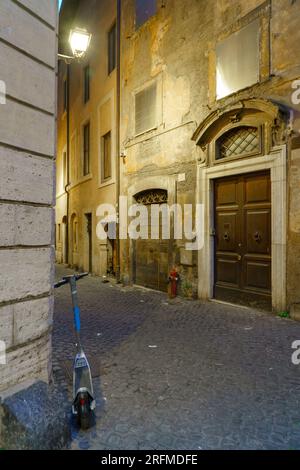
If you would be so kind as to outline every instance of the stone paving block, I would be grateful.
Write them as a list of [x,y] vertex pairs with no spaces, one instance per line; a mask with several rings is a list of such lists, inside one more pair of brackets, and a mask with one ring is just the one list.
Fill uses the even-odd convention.
[[[166,449],[181,450],[216,449],[269,449],[273,448],[300,449],[300,369],[291,362],[291,343],[300,337],[300,324],[291,320],[284,320],[266,313],[207,302],[177,300],[175,305],[164,305],[167,301],[165,294],[134,288],[125,289],[103,283],[97,277],[89,277],[78,283],[79,302],[82,309],[82,341],[87,354],[100,357],[101,368],[106,372],[95,381],[96,397],[100,403],[105,396],[105,406],[97,410],[96,426],[84,434],[73,432],[72,449],[82,448],[89,443],[91,449],[133,449]],[[71,391],[59,366],[61,358],[72,358],[74,353],[73,321],[69,291],[61,289],[56,291],[53,340],[55,371],[55,381]],[[65,270],[58,266],[57,277],[61,277]],[[154,344],[158,348],[148,348]]]

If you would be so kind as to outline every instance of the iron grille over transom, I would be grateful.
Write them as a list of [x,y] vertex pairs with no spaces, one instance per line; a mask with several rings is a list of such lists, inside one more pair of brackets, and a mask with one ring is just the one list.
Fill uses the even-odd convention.
[[228,132],[219,140],[217,152],[217,159],[229,158],[229,157],[240,156],[251,154],[258,152],[260,147],[259,132],[258,128],[245,126],[234,129]]
[[167,203],[168,199],[168,194],[166,190],[158,189],[154,189],[150,190],[147,190],[140,193],[135,196],[135,199],[138,204],[146,205],[155,204],[160,204]]

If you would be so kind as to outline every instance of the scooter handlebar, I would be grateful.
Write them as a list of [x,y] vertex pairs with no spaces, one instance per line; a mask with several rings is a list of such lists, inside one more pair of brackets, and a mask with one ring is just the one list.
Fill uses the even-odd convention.
[[58,288],[69,283],[71,278],[74,276],[76,280],[77,281],[82,278],[88,276],[89,273],[87,271],[86,273],[76,274],[75,274],[72,276],[68,276],[64,277],[61,281],[58,281],[58,282],[54,284],[54,288]]
[[60,281],[58,281],[58,282],[54,284],[54,288],[58,288],[68,283],[68,280],[64,279]]
[[78,280],[89,275],[89,273],[87,272],[79,274],[77,274],[75,276],[76,280]]

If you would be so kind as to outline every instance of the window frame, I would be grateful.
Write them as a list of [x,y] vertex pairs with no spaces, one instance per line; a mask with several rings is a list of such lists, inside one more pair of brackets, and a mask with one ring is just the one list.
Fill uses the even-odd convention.
[[84,104],[87,104],[90,100],[90,66],[88,63],[83,69],[83,100]]
[[[112,75],[110,74],[116,69],[117,65],[117,22],[115,21],[109,30],[107,34],[107,65],[108,75]],[[112,41],[110,40],[113,39]]]
[[[148,83],[142,88],[134,92],[134,136],[137,137],[154,130],[157,129],[158,125],[158,84],[156,80],[149,83]],[[145,92],[151,88],[155,88],[155,95],[154,112],[153,125],[148,127],[145,127],[143,130],[137,129],[137,96]]]
[[[240,160],[244,160],[253,157],[260,156],[264,155],[265,151],[265,144],[266,132],[265,125],[262,123],[253,122],[252,120],[242,120],[242,121],[226,127],[221,130],[215,137],[213,141],[210,145],[210,162],[213,166],[225,164],[233,161]],[[238,131],[242,127],[253,127],[257,128],[258,134],[258,138],[259,142],[257,151],[241,154],[234,155],[229,157],[218,158],[219,146],[226,134],[230,132]]]
[[[261,24],[259,18],[256,18],[225,37],[221,40],[217,42],[215,50],[216,56],[216,66],[215,70],[216,80],[216,89],[215,91],[217,102],[229,96],[240,92],[240,91],[256,85],[260,82],[261,76],[260,50],[261,32]],[[225,47],[225,52],[228,47],[232,50],[235,46],[239,52],[240,45],[239,44],[239,36],[241,42],[241,35],[245,33],[247,28],[250,32],[250,28],[253,27],[253,31],[257,25],[257,31],[255,31],[255,40],[258,44],[251,44],[251,50],[255,54],[253,64],[255,63],[257,69],[253,70],[251,68],[251,75],[253,72],[253,81],[246,82],[250,73],[243,74],[243,81],[246,83],[242,83],[242,79],[238,85],[237,83],[238,88],[234,88],[231,79],[230,88],[224,94],[218,95],[219,89],[218,67],[219,63],[219,58],[220,56],[223,66],[226,61],[226,57],[222,59],[222,54],[220,53],[220,49]],[[239,61],[231,61],[237,65]],[[232,69],[230,75],[235,75]],[[248,63],[248,55],[246,55],[247,61]],[[230,39],[233,43],[229,44]],[[230,72],[228,69],[226,73]]]
[[[83,177],[88,177],[91,173],[91,161],[90,157],[91,137],[91,130],[90,121],[87,121],[82,127],[82,173]],[[86,141],[86,131],[88,128],[88,138]],[[86,147],[86,143],[88,143],[87,148]],[[86,165],[86,161],[87,163],[87,168]],[[88,157],[86,160],[86,156]]]
[[[264,2],[226,28],[219,32],[212,48],[210,49],[209,56],[210,67],[215,70],[214,80],[209,81],[209,93],[211,97],[211,102],[219,103],[227,99],[232,96],[241,94],[245,90],[250,89],[254,89],[263,83],[269,80],[272,72],[271,53],[271,15],[272,11],[270,2]],[[218,44],[233,34],[236,33],[256,20],[259,20],[259,78],[258,82],[240,89],[222,98],[217,98],[217,65],[216,48]]]
[[[112,163],[112,132],[111,130],[102,135],[101,138],[101,184],[106,183],[112,179],[113,172]],[[110,153],[109,159],[110,161],[110,167],[109,176],[105,176],[105,169],[106,151],[106,147],[105,142],[106,144],[106,139],[109,135]]]
[[67,152],[65,149],[62,154],[62,162],[63,172],[62,170],[63,177],[62,181],[63,185],[63,190],[65,193],[66,187],[68,184],[68,171],[67,164],[68,166],[67,157]]

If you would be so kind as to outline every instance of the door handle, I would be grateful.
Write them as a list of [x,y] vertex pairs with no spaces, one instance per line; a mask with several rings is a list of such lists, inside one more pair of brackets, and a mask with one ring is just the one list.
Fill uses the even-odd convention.
[[259,232],[255,232],[253,237],[256,242],[260,242],[262,238],[261,234]]
[[238,261],[241,261],[242,260],[242,256],[240,255],[238,255]]

